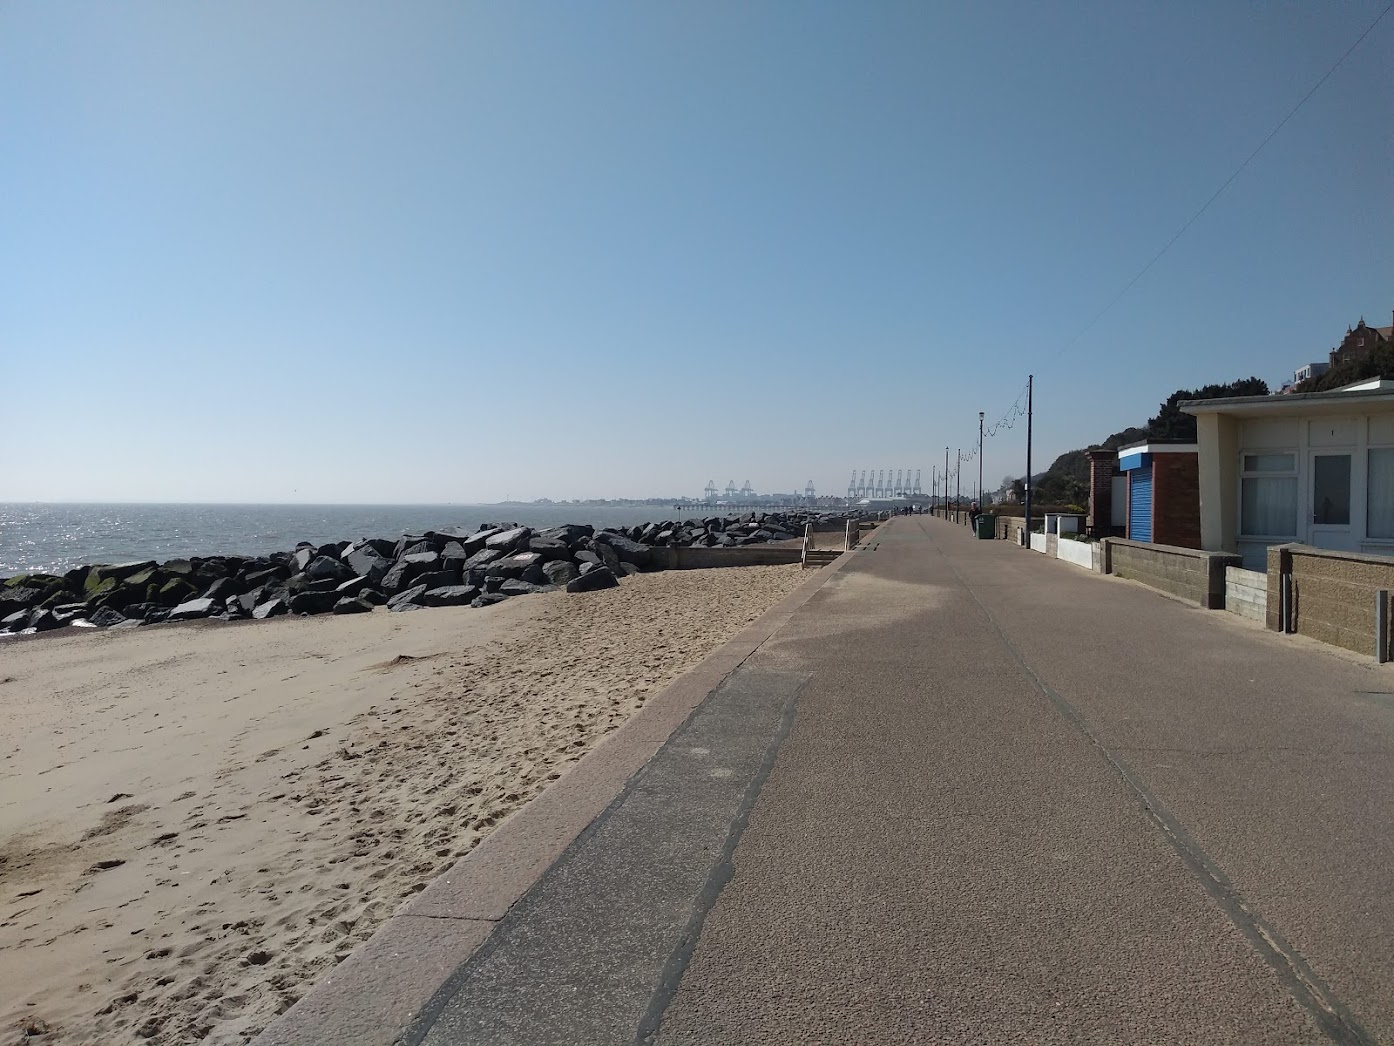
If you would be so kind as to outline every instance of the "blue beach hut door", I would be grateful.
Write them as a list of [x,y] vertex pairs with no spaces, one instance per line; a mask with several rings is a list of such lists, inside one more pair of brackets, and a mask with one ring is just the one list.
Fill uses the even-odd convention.
[[1128,539],[1147,542],[1152,541],[1152,471],[1149,465],[1130,471],[1128,526]]

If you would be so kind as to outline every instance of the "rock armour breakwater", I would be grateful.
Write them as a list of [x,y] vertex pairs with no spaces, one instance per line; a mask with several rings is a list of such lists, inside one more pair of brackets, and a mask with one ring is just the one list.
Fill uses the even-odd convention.
[[117,628],[202,619],[264,619],[285,614],[364,614],[384,605],[395,613],[445,606],[487,606],[515,596],[563,589],[575,594],[613,587],[630,574],[663,567],[653,547],[738,547],[797,538],[806,523],[832,518],[825,514],[790,512],[653,523],[597,531],[590,525],[564,525],[541,530],[505,523],[469,532],[447,529],[393,539],[367,538],[315,546],[303,542],[292,551],[261,557],[222,556],[77,567],[61,575],[31,574],[14,576],[0,584],[0,634],[32,634],[74,625]]

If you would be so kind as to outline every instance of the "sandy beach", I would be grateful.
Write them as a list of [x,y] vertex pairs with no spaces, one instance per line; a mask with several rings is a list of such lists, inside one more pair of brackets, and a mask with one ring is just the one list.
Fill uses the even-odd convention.
[[798,566],[662,572],[630,578],[618,589],[584,595],[535,595],[483,610],[453,609],[45,636],[0,646],[0,1042],[245,1043],[375,930],[396,907],[467,852],[503,818],[526,803],[659,690],[801,583]]

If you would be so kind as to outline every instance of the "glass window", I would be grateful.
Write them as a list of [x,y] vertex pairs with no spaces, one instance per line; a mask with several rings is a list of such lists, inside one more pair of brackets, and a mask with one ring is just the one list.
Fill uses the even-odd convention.
[[1367,535],[1372,538],[1394,538],[1394,448],[1371,448],[1368,453],[1367,518]]
[[1241,480],[1241,534],[1247,536],[1270,537],[1295,537],[1297,512],[1297,478],[1293,477],[1246,477]]
[[1245,472],[1295,472],[1295,455],[1284,453],[1269,453],[1267,454],[1245,454],[1243,467]]
[[1319,525],[1350,525],[1351,473],[1351,454],[1335,455],[1316,455],[1313,460],[1313,523]]

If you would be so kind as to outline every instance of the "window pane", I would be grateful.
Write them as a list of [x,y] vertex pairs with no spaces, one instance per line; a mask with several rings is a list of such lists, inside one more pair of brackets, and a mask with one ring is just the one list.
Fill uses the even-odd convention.
[[1367,536],[1378,538],[1394,538],[1394,448],[1372,449],[1368,452]]
[[1347,454],[1337,455],[1319,455],[1314,458],[1313,489],[1313,522],[1317,524],[1340,525],[1350,525],[1351,456]]
[[1244,472],[1288,472],[1295,471],[1294,455],[1290,454],[1272,453],[1274,454],[1253,454],[1244,456]]
[[1248,536],[1279,537],[1295,537],[1296,531],[1297,481],[1295,477],[1287,478],[1244,478],[1241,483],[1241,534]]

